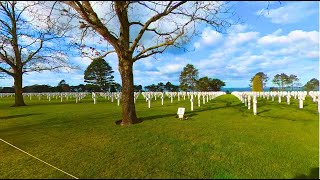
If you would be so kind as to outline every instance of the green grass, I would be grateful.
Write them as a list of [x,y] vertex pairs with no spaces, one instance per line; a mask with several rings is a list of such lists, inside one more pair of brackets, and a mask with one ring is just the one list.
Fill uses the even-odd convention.
[[[319,162],[319,118],[317,110],[317,104],[307,97],[302,110],[298,108],[298,100],[292,100],[290,105],[270,100],[258,99],[258,112],[256,116],[235,97],[231,95],[224,95],[210,101],[199,108],[195,100],[194,111],[190,111],[190,100],[178,102],[176,98],[172,104],[167,97],[163,107],[160,98],[151,102],[151,110],[141,95],[136,105],[138,117],[142,118],[144,122],[127,127],[121,127],[114,122],[121,119],[121,108],[117,106],[117,101],[111,102],[99,97],[98,104],[94,105],[89,95],[76,105],[74,98],[61,103],[59,98],[49,102],[44,97],[40,101],[34,97],[30,102],[29,98],[24,98],[28,106],[22,107],[10,107],[13,103],[13,98],[0,98],[0,138],[65,171],[79,178],[246,178],[313,178],[318,177]],[[27,155],[0,141],[0,178],[72,178],[59,171]],[[186,115],[189,119],[182,121],[175,117],[178,107],[186,107]]]

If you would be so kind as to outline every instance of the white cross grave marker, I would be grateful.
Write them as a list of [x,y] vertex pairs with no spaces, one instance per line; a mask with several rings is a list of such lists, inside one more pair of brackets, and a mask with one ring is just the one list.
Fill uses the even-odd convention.
[[192,95],[190,100],[191,102],[191,111],[193,111],[193,103],[194,99],[193,101],[193,95]]
[[257,100],[255,94],[253,97],[253,112],[255,116],[257,113]]

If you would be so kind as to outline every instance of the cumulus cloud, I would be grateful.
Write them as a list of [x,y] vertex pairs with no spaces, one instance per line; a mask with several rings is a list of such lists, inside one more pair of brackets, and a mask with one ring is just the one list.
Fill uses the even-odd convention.
[[172,73],[181,72],[184,66],[183,64],[168,64],[162,67],[158,67],[157,69],[163,74],[168,74]]
[[270,19],[272,23],[279,24],[290,24],[294,23],[299,22],[318,12],[317,10],[318,8],[318,3],[316,2],[286,2],[288,3],[284,6],[278,8],[266,10],[267,9],[262,9],[255,13],[258,15],[262,15],[267,18]]
[[202,32],[200,40],[194,43],[194,47],[197,49],[199,49],[202,45],[204,46],[213,45],[219,42],[223,39],[223,35],[220,33],[216,31],[209,27],[206,27]]
[[232,34],[231,36],[227,37],[229,38],[225,41],[228,42],[228,46],[237,46],[247,42],[253,41],[254,40],[258,37],[259,33],[260,32],[243,32],[245,33],[240,33]]
[[221,40],[222,39],[222,35],[218,32],[214,30],[213,30],[210,28],[205,28],[203,32],[202,33],[201,38],[202,36],[202,42],[205,44],[209,44],[209,45],[217,42]]
[[[318,66],[317,60],[319,56],[319,52],[318,31],[310,31],[294,30],[285,34],[283,33],[282,29],[277,29],[277,30],[269,34],[262,36],[257,32],[233,32],[224,37],[225,41],[221,45],[210,52],[207,57],[193,62],[193,63],[199,70],[201,76],[206,76],[220,78],[228,82],[232,82],[232,86],[237,86],[235,84],[242,86],[249,84],[249,79],[256,73],[261,71],[267,74],[272,79],[275,74],[283,72],[289,74],[289,73],[296,74],[304,80],[307,79],[304,73],[313,74],[317,73],[316,71],[304,70],[299,71],[299,73],[293,69],[306,66],[310,67],[314,66]],[[270,80],[268,86],[272,85]]]
[[244,31],[248,29],[248,25],[246,24],[237,24],[232,26],[231,26],[229,30],[230,33],[237,33],[246,32]]
[[292,43],[300,41],[301,43],[301,41],[314,44],[318,43],[319,39],[319,32],[315,31],[305,32],[307,31],[299,30],[293,30],[295,31],[291,31],[288,35],[277,36],[279,35],[273,34],[272,34],[264,36],[257,41],[259,42],[257,43],[266,45],[271,44],[283,44]]
[[319,57],[319,32],[317,31],[309,31],[295,30],[293,31],[292,31],[286,35],[276,35],[272,34],[264,36],[258,39],[257,43],[262,47],[265,47],[265,52],[264,50],[265,55],[284,55],[288,56],[289,55],[297,57],[311,58],[315,58]]

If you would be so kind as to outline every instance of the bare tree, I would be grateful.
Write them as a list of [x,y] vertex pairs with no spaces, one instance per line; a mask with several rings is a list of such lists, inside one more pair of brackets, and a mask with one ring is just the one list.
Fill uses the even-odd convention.
[[[134,102],[133,63],[139,60],[157,54],[162,53],[171,46],[182,47],[191,39],[191,37],[197,34],[197,27],[199,23],[205,23],[213,27],[220,32],[231,25],[230,17],[233,15],[226,2],[210,2],[200,1],[196,2],[178,1],[124,1],[102,2],[76,1],[66,1],[56,4],[52,9],[59,11],[67,18],[78,20],[77,29],[81,29],[81,38],[77,43],[81,48],[88,47],[85,43],[91,43],[84,38],[93,37],[99,35],[106,46],[111,45],[110,51],[98,52],[99,46],[89,48],[95,52],[93,55],[104,57],[113,52],[117,54],[119,65],[119,70],[122,80],[122,125],[127,125],[139,122],[136,113]],[[82,54],[88,55],[88,51]]]
[[[61,48],[63,43],[58,41],[64,34],[57,34],[56,29],[52,24],[45,27],[41,27],[37,24],[31,23],[36,20],[26,15],[32,13],[30,10],[39,3],[31,2],[1,1],[0,4],[0,72],[13,77],[14,81],[15,95],[15,102],[14,106],[24,106],[23,91],[22,86],[23,80],[22,78],[25,73],[36,71],[38,72],[46,70],[51,70],[68,66],[65,59],[66,55],[63,48]],[[36,19],[41,21],[40,16]]]

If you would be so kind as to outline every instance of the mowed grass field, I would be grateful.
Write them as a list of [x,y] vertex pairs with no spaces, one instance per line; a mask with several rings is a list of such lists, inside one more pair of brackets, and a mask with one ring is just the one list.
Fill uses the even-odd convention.
[[[162,107],[160,98],[152,101],[150,110],[141,95],[136,104],[137,116],[143,119],[142,123],[124,127],[114,124],[121,119],[121,108],[117,106],[116,99],[113,103],[99,96],[97,105],[93,103],[90,95],[77,104],[73,98],[61,103],[59,98],[49,101],[43,97],[40,101],[35,97],[31,100],[26,96],[25,101],[28,105],[24,107],[10,107],[13,103],[13,98],[0,98],[0,138],[49,163],[79,178],[290,178],[319,178],[319,115],[317,109],[317,104],[312,102],[311,98],[307,96],[303,109],[298,109],[298,101],[292,98],[291,105],[287,105],[285,97],[280,105],[276,96],[275,101],[258,98],[258,113],[255,117],[234,95],[224,95],[214,99],[203,105],[199,108],[195,100],[194,111],[190,112],[190,103],[189,99],[178,101],[176,97],[172,104],[167,96]],[[0,178],[73,178],[35,159],[0,141]],[[176,117],[177,107],[186,107],[186,115],[189,120],[180,120]]]

